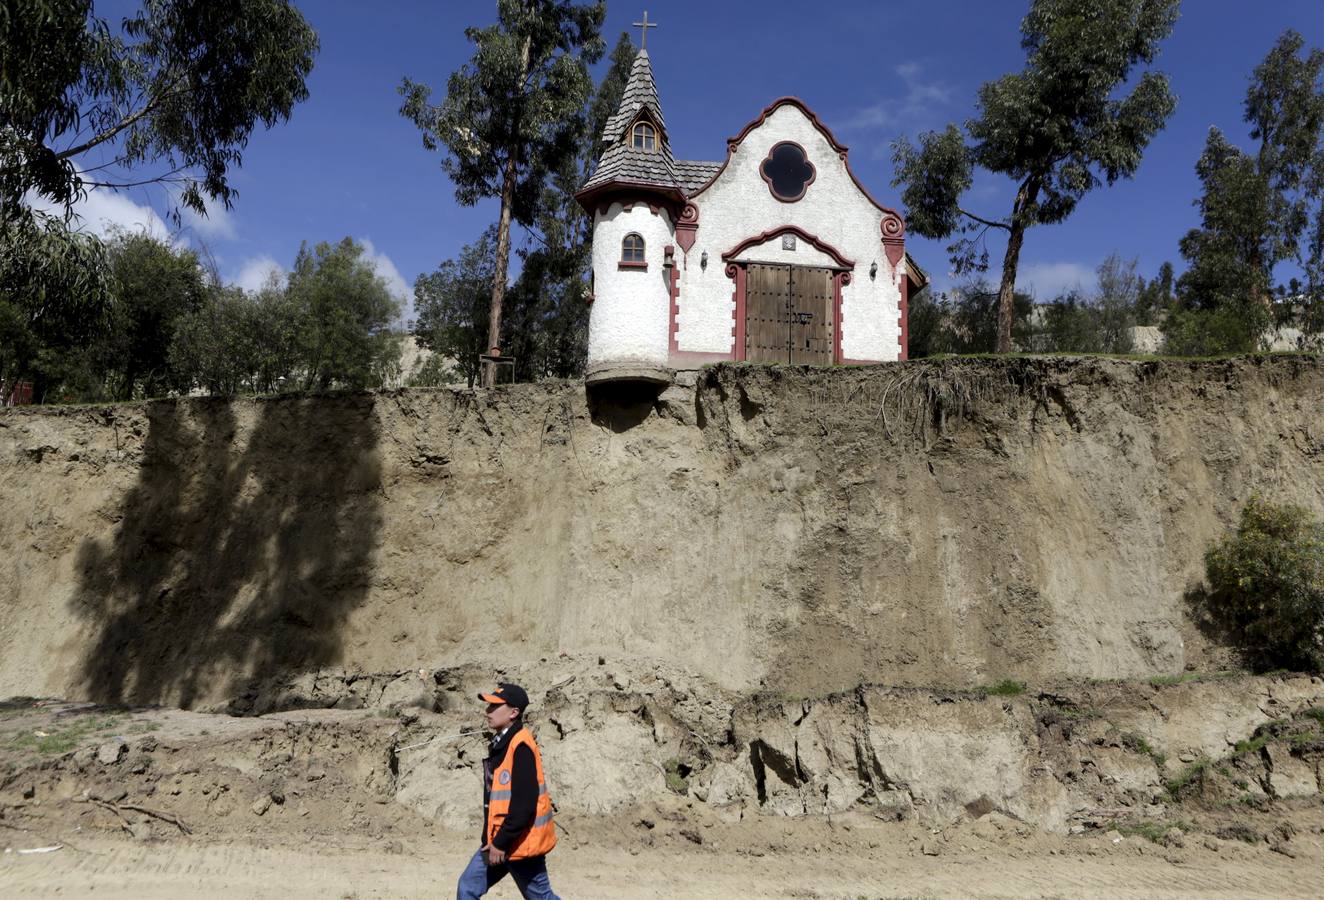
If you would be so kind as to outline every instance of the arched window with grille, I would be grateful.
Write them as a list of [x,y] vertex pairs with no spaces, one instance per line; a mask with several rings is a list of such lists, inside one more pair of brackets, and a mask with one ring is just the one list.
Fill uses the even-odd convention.
[[655,128],[650,124],[646,122],[637,122],[633,128],[633,147],[638,149],[649,150],[654,150],[656,145],[656,135]]
[[620,262],[622,266],[645,266],[645,241],[638,233],[629,233],[622,239],[622,250]]

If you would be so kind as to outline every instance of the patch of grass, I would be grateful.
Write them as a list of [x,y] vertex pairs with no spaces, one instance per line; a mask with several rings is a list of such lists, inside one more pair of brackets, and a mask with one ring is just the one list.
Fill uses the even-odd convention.
[[995,683],[980,687],[979,692],[985,696],[1001,696],[1006,697],[1019,696],[1025,693],[1028,686],[1023,682],[1012,679],[1005,679]]
[[1319,724],[1321,728],[1324,728],[1324,708],[1318,707],[1313,707],[1301,714],[1305,717],[1313,719]]
[[29,730],[13,735],[2,747],[7,750],[33,752],[43,755],[60,755],[73,749],[90,737],[112,730],[120,725],[124,717],[120,715],[103,716],[94,714],[79,717],[65,726],[53,728],[51,732],[41,735]]
[[1291,745],[1296,748],[1304,747],[1314,743],[1321,738],[1320,733],[1312,728],[1308,730],[1291,735],[1288,740]]
[[1236,742],[1233,749],[1232,757],[1258,752],[1272,740],[1274,736],[1273,732],[1287,723],[1288,720],[1280,718],[1266,723],[1258,727],[1250,738]]
[[1232,670],[1224,670],[1213,672],[1184,672],[1179,674],[1155,676],[1149,679],[1150,685],[1156,687],[1174,686],[1192,682],[1201,682],[1219,680],[1238,677],[1245,673]]
[[1156,844],[1165,844],[1167,832],[1174,827],[1186,832],[1193,830],[1191,824],[1180,820],[1166,823],[1148,820],[1142,820],[1137,822],[1121,823],[1114,826],[1123,835],[1128,836],[1139,835]]
[[1144,736],[1129,732],[1122,735],[1123,746],[1132,751],[1149,756],[1154,762],[1158,768],[1162,769],[1167,759],[1166,754],[1152,747]]
[[1201,776],[1212,763],[1208,758],[1202,757],[1186,767],[1177,775],[1170,779],[1165,780],[1164,787],[1171,799],[1178,799],[1181,792]]
[[160,722],[153,720],[140,720],[134,722],[125,729],[126,733],[133,734],[143,734],[159,730],[161,726]]
[[688,782],[687,777],[691,768],[674,757],[666,761],[664,765],[665,782],[668,789],[678,794],[684,795],[688,794]]

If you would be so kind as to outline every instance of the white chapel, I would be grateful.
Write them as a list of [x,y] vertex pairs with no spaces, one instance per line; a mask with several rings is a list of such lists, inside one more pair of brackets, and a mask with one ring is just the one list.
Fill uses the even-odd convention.
[[586,377],[589,384],[627,380],[670,382],[677,371],[719,361],[830,365],[904,360],[907,355],[908,295],[926,284],[925,276],[906,254],[903,216],[875,200],[850,170],[846,148],[804,103],[793,97],[778,98],[728,141],[724,162],[678,160],[673,157],[648,52],[639,50],[619,108],[604,130],[602,155],[596,169],[575,196],[593,220],[591,309]]

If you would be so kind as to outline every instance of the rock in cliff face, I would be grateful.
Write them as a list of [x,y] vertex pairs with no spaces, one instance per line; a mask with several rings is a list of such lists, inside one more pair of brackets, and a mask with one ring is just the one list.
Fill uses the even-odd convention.
[[[1202,577],[1202,556],[1254,491],[1324,512],[1324,369],[1315,358],[1287,357],[1194,363],[1048,359],[955,360],[845,369],[719,366],[661,394],[586,393],[582,384],[552,383],[473,393],[442,390],[245,400],[181,400],[112,407],[4,410],[0,418],[0,692],[197,706],[229,702],[255,680],[320,670],[403,672],[422,666],[529,664],[564,653],[615,660],[663,660],[738,692],[764,689],[809,697],[874,683],[958,688],[1000,679],[1145,676],[1207,663],[1211,651],[1186,616],[1184,596]],[[764,769],[775,774],[784,755],[769,738]],[[828,806],[846,788],[824,782]]]

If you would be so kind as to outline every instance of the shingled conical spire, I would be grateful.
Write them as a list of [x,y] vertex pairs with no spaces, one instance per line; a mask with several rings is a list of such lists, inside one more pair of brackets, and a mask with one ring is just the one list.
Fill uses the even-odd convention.
[[662,114],[660,100],[652,70],[650,58],[646,50],[640,49],[636,56],[618,110],[606,124],[602,137],[604,141],[613,143],[622,138],[625,129],[633,120],[641,107],[646,107],[660,129],[662,143],[666,143],[666,127]]
[[[605,146],[593,173],[577,194],[583,202],[606,191],[614,192],[621,189],[651,191],[680,201],[697,186],[704,184],[719,167],[719,163],[676,161],[672,154],[649,56],[646,50],[640,49],[636,56],[617,111],[607,122],[602,135]],[[630,127],[643,114],[657,129],[653,148],[634,147]]]

